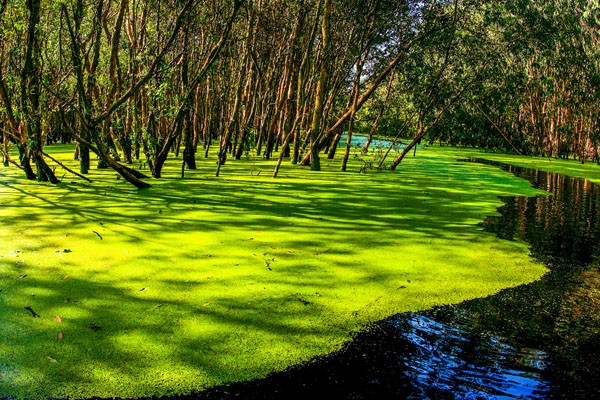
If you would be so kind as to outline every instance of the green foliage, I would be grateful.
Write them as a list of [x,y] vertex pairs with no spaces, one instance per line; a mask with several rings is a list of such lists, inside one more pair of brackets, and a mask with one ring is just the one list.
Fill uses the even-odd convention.
[[[470,114],[474,123],[465,127],[446,122],[446,134],[459,139],[460,144],[481,145],[487,143],[510,150],[511,143],[524,152],[561,157],[577,156],[583,160],[587,158],[597,159],[600,135],[599,127],[596,122],[600,113],[597,100],[597,88],[594,84],[594,76],[599,72],[598,51],[598,21],[591,20],[586,16],[598,13],[600,9],[597,2],[579,1],[542,1],[536,2],[507,1],[488,4],[482,11],[488,34],[488,52],[496,54],[485,79],[477,85],[478,98],[474,104],[463,104],[459,112]],[[503,140],[497,128],[484,118],[478,107],[485,111],[509,140]],[[450,117],[456,120],[460,119],[457,115]]]

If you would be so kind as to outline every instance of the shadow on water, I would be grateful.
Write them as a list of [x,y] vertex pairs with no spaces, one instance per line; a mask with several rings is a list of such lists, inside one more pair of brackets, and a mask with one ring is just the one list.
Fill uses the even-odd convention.
[[481,224],[484,229],[508,240],[519,239],[530,244],[532,255],[546,264],[551,272],[535,283],[503,291],[493,296],[419,313],[400,314],[374,325],[367,331],[361,333],[340,352],[259,380],[216,388],[197,394],[193,398],[295,399],[316,398],[343,399],[574,399],[600,398],[600,273],[598,269],[600,234],[600,187],[586,180],[479,160],[464,160],[496,165],[528,180],[536,187],[551,192],[550,196],[503,198],[505,205],[499,209],[500,216],[490,217]]

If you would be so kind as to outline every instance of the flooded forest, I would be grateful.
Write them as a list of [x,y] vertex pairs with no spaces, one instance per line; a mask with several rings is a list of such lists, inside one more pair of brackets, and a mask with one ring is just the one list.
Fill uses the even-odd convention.
[[596,0],[0,0],[0,381],[0,400],[47,399],[535,399],[600,399],[600,3]]

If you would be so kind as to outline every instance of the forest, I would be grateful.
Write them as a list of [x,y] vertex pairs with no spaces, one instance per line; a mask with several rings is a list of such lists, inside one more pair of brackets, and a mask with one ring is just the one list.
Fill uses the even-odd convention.
[[600,117],[600,2],[587,0],[0,0],[0,400],[43,399],[336,399],[469,398],[600,399]]
[[[90,168],[90,153],[97,154],[101,167],[111,168],[136,187],[147,187],[146,177],[160,178],[163,165],[171,153],[183,158],[182,172],[195,169],[197,157],[215,157],[209,150],[216,149],[216,175],[231,160],[237,160],[252,151],[265,159],[278,158],[275,177],[282,163],[302,164],[319,171],[321,157],[334,158],[340,142],[340,170],[346,170],[352,135],[367,135],[366,152],[373,137],[384,137],[396,142],[406,141],[403,152],[390,159],[381,156],[373,167],[395,169],[404,157],[420,140],[563,158],[600,162],[600,96],[599,7],[596,1],[578,0],[502,1],[446,0],[436,1],[332,0],[158,1],[128,0],[2,1],[0,5],[0,123],[4,164],[20,168],[28,179],[56,182],[56,162],[44,149],[47,144],[77,142],[78,174],[84,179]],[[18,148],[18,158],[9,156],[11,146]]]

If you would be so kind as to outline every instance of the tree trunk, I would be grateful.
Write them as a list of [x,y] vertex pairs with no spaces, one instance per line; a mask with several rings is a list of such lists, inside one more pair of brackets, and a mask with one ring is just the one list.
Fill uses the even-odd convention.
[[389,168],[392,171],[396,169],[403,159],[410,151],[414,147],[421,141],[424,136],[426,132],[423,125],[423,121],[419,119],[419,127],[417,133],[414,138],[409,145],[404,148],[400,155],[397,156],[392,163]]
[[362,151],[365,153],[367,153],[372,142],[374,135],[378,128],[386,108],[389,98],[391,91],[392,85],[395,75],[395,71],[391,72],[389,80],[384,101],[368,135],[367,140],[364,145]]
[[351,144],[353,131],[356,112],[360,90],[360,83],[363,67],[364,62],[366,57],[368,53],[368,47],[363,56],[357,61],[356,66],[356,74],[355,78],[353,94],[352,99],[351,114],[350,116],[344,155],[343,156],[341,164],[341,171],[345,172],[347,168],[347,164],[349,157],[351,149]]
[[321,167],[319,155],[320,149],[320,139],[321,120],[323,112],[325,93],[328,81],[328,70],[327,61],[329,53],[329,34],[331,10],[331,0],[324,0],[323,13],[321,24],[321,65],[319,79],[317,86],[315,103],[313,113],[312,121],[309,134],[310,140],[310,166],[312,171],[320,171]]
[[188,114],[188,120],[185,124],[184,131],[184,141],[185,145],[183,153],[183,161],[185,165],[190,170],[196,170],[197,168],[195,156],[196,154],[196,147],[194,141],[194,130]]
[[25,52],[24,65],[21,78],[21,104],[23,108],[22,117],[23,122],[22,127],[24,131],[22,135],[30,142],[29,155],[35,161],[37,172],[37,179],[40,181],[49,181],[54,184],[59,182],[55,175],[53,170],[47,164],[42,155],[44,142],[42,135],[42,120],[40,107],[41,85],[41,51],[39,47],[39,39],[37,36],[41,7],[40,0],[31,0],[27,2],[27,6],[29,13],[29,18],[27,34],[27,43]]

